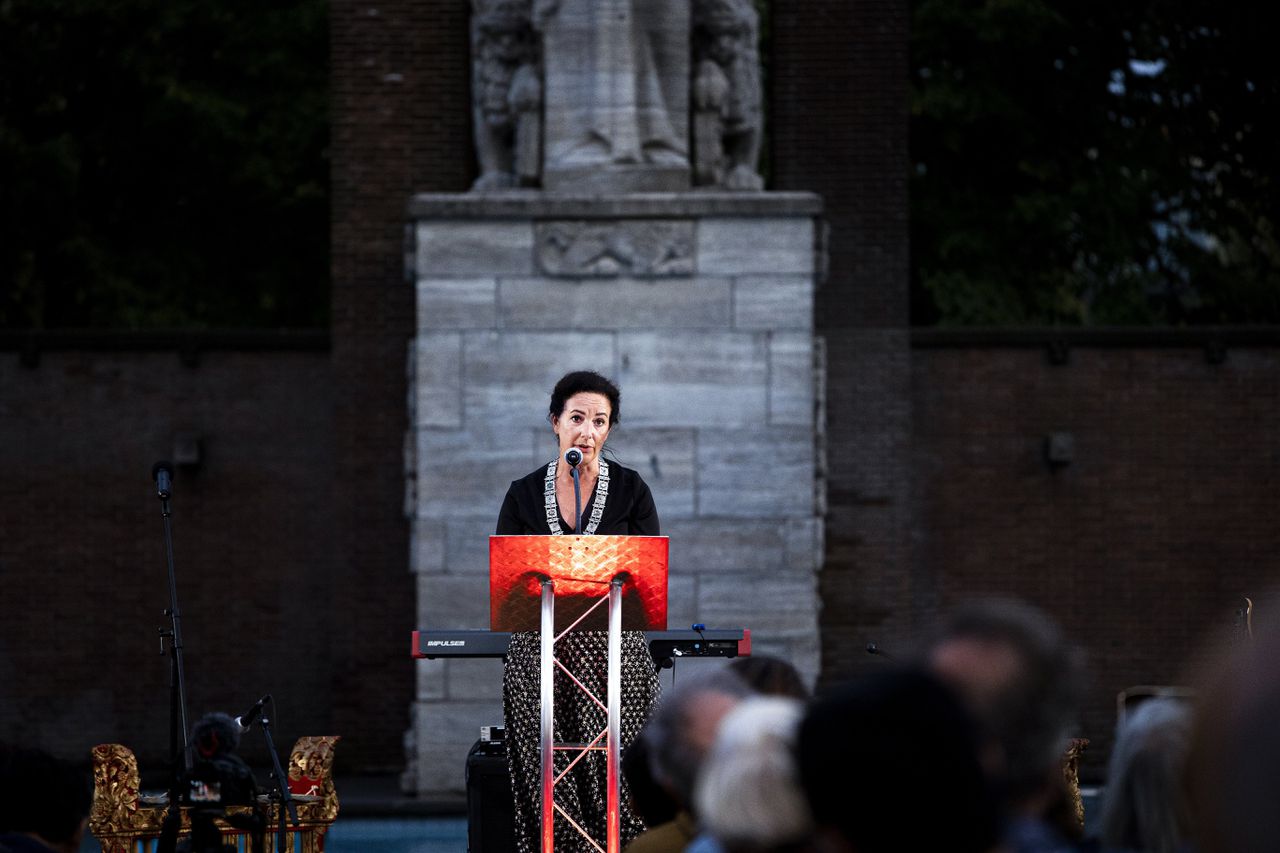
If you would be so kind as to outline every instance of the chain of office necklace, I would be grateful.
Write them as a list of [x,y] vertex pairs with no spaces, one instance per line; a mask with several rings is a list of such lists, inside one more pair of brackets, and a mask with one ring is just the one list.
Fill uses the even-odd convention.
[[[561,525],[555,487],[558,459],[550,462],[547,467],[544,483],[544,500],[547,522],[552,535],[565,535]],[[598,464],[598,480],[596,488],[596,496],[591,510],[589,522],[584,527],[581,535],[594,535],[603,514],[609,488],[609,467],[606,461],[600,460]]]

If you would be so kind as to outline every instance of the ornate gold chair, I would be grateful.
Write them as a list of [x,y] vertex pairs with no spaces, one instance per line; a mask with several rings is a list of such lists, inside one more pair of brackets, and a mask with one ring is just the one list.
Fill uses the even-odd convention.
[[[154,853],[167,807],[167,796],[147,797],[140,796],[138,764],[132,751],[120,744],[100,744],[92,749],[94,795],[89,826],[91,834],[101,843],[103,853]],[[333,755],[338,736],[300,737],[292,750],[287,769],[288,783],[297,807],[299,823],[296,831],[286,832],[286,849],[303,853],[323,853],[325,834],[337,816],[339,804],[332,778]],[[250,848],[247,833],[217,820],[226,842],[244,853]],[[259,801],[270,809],[270,820],[264,839],[266,852],[276,847],[277,808],[263,797]],[[190,823],[184,807],[180,838],[190,834]],[[228,811],[248,812],[249,806],[231,806]]]
[[1085,738],[1072,738],[1062,757],[1061,767],[1069,801],[1068,805],[1077,823],[1083,828],[1085,819],[1084,806],[1079,783],[1079,763],[1081,755],[1089,744],[1089,740]]

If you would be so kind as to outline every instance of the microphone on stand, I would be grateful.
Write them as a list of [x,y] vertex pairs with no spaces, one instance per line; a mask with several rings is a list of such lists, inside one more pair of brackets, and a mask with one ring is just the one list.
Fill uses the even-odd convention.
[[259,718],[266,703],[271,700],[271,695],[267,694],[260,699],[247,711],[234,719],[241,733],[245,733],[249,731],[253,723]]
[[869,642],[866,647],[866,651],[868,654],[882,657],[888,660],[896,660],[893,656],[882,650],[880,648],[875,642]]
[[564,459],[571,467],[571,472],[574,484],[575,506],[575,519],[574,534],[581,535],[581,501],[580,476],[578,467],[582,460],[582,453],[576,448],[571,448],[564,453]]
[[157,461],[153,467],[152,472],[152,477],[156,484],[157,488],[157,497],[162,500],[167,500],[171,497],[172,483],[172,465],[167,461]]

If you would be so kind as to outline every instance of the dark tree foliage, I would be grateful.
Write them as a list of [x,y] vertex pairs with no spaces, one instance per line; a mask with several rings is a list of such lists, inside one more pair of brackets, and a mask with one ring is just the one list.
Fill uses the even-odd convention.
[[0,328],[296,327],[324,325],[328,315],[327,4],[321,0],[0,0]]
[[1280,67],[1275,60],[1280,18],[1271,3],[1080,0],[916,0],[913,7],[912,64],[912,274],[914,322],[960,325],[1066,324],[1167,325],[1280,323]]

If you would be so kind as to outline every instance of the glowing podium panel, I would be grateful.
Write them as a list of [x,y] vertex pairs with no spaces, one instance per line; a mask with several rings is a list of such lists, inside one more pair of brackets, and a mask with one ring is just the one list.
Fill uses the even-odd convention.
[[[554,850],[554,817],[557,812],[597,849],[611,853],[620,851],[619,787],[621,698],[621,635],[623,630],[666,630],[668,538],[660,537],[602,536],[491,536],[490,545],[491,631],[540,631],[540,749],[542,784],[541,851],[550,853]],[[601,846],[554,801],[554,788],[589,751],[606,751],[606,846]],[[586,744],[559,744],[554,742],[554,671],[559,666],[588,697],[607,712],[607,728]],[[569,631],[595,629],[607,627],[607,704],[592,694],[554,654],[554,643]],[[554,771],[554,754],[556,750],[578,752],[558,777]]]

